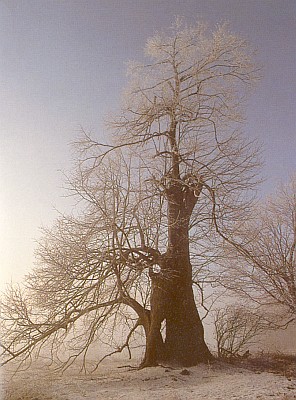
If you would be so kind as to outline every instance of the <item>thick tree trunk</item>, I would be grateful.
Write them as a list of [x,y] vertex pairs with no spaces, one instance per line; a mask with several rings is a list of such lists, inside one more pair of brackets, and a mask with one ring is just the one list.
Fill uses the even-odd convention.
[[[152,366],[164,361],[170,364],[186,366],[192,366],[200,362],[208,361],[212,356],[204,340],[204,330],[196,306],[192,286],[192,270],[190,262],[189,243],[189,222],[191,214],[197,199],[196,193],[179,184],[174,184],[167,193],[168,203],[168,247],[161,264],[159,273],[151,273],[152,285],[150,326],[146,343],[146,351],[142,366]],[[160,331],[163,320],[165,323],[165,341],[163,342]]]
[[204,341],[204,330],[197,310],[191,285],[185,284],[183,285],[178,285],[170,297],[170,302],[167,307],[166,318],[166,335],[165,346],[167,359],[170,363],[185,366],[190,366],[195,365],[199,362],[207,361],[212,357]]
[[146,337],[146,352],[145,357],[141,365],[142,367],[149,366],[155,366],[165,359],[165,355],[164,342],[161,333],[161,326],[157,324],[158,318],[153,317],[153,321],[151,321],[151,311],[145,319],[146,319],[145,323],[140,322],[143,325]]

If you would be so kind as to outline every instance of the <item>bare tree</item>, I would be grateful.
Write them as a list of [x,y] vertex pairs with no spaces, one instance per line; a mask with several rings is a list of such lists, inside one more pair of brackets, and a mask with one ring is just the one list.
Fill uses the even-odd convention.
[[[85,352],[101,330],[131,319],[129,308],[138,319],[128,332],[125,347],[136,327],[143,325],[146,337],[146,351],[142,366],[153,366],[163,361],[189,366],[212,358],[205,342],[202,322],[196,307],[193,284],[199,285],[199,271],[203,262],[215,252],[205,246],[204,236],[214,227],[229,230],[237,220],[242,220],[247,216],[251,198],[245,193],[254,187],[259,164],[256,144],[246,140],[239,130],[243,118],[242,107],[246,94],[258,77],[251,50],[246,42],[229,32],[226,25],[220,26],[212,34],[202,23],[189,28],[178,20],[167,33],[161,33],[148,40],[146,53],[150,60],[147,64],[132,63],[130,67],[130,84],[126,91],[121,112],[109,124],[113,132],[113,141],[104,145],[86,135],[79,143],[80,155],[75,177],[69,182],[72,193],[80,199],[83,212],[79,217],[61,217],[53,230],[47,230],[37,252],[39,264],[29,277],[27,287],[31,299],[14,297],[15,291],[11,292],[2,307],[9,328],[4,338],[3,347],[8,359],[29,354],[32,349],[49,337],[62,341],[70,328],[83,318],[88,334],[75,335],[81,353]],[[39,310],[35,319],[31,316],[37,306]],[[160,330],[165,323],[165,338]]]
[[257,339],[259,335],[270,328],[270,323],[261,316],[258,312],[249,310],[246,307],[234,305],[229,305],[224,308],[216,310],[214,314],[214,332],[217,345],[217,349],[218,357],[225,358],[230,358],[243,357],[249,354],[248,346],[254,344],[255,337]]
[[85,176],[78,167],[76,176],[69,184],[69,189],[84,203],[79,205],[79,213],[75,216],[61,215],[52,228],[43,230],[43,236],[36,251],[37,265],[27,277],[24,289],[14,285],[9,288],[1,304],[3,331],[2,347],[8,361],[17,357],[24,360],[31,356],[31,352],[46,346],[48,352],[53,357],[66,348],[65,343],[68,337],[68,356],[63,364],[64,369],[80,356],[85,357],[93,341],[99,336],[104,340],[104,335],[111,346],[116,343],[116,330],[123,324],[126,328],[126,339],[114,352],[129,348],[129,341],[136,328],[143,326],[146,332],[149,327],[149,302],[150,288],[148,272],[158,254],[155,250],[148,246],[148,239],[153,243],[160,243],[161,199],[156,203],[145,190],[145,182],[131,181],[130,166],[122,156],[114,153],[97,171]]
[[238,227],[236,235],[229,241],[224,244],[225,257],[228,259],[222,263],[222,283],[249,301],[254,302],[273,312],[279,319],[284,318],[288,321],[295,319],[296,311],[296,255],[295,251],[296,245],[296,181],[294,176],[288,185],[279,187],[276,193],[254,210],[255,217]]

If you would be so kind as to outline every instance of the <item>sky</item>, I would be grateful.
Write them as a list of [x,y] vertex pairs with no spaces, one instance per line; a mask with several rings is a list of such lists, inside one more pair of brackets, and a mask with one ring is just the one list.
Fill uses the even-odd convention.
[[183,16],[190,24],[200,18],[214,27],[219,22],[228,21],[232,31],[246,38],[258,51],[258,62],[263,65],[263,78],[247,105],[247,121],[244,129],[246,135],[259,138],[264,144],[264,166],[262,174],[266,179],[260,190],[261,196],[272,192],[278,183],[287,181],[296,170],[296,39],[296,0],[69,0],[0,0],[0,197],[0,291],[4,288],[6,282],[21,279],[30,269],[34,262],[34,249],[39,236],[41,226],[50,226],[58,214],[56,210],[66,211],[70,202],[64,195],[62,171],[70,171],[73,157],[70,144],[77,139],[81,126],[98,138],[105,138],[104,117],[119,108],[120,94],[126,82],[126,62],[130,60],[141,61],[146,40],[156,32],[170,26],[176,16]]

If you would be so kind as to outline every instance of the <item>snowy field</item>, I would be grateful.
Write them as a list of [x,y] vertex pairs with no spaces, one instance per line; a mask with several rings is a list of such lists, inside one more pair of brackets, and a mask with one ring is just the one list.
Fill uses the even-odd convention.
[[49,369],[46,365],[40,364],[13,376],[11,367],[2,369],[2,378],[1,399],[6,400],[113,400],[196,400],[202,399],[213,400],[265,399],[288,400],[296,399],[296,376],[283,375],[256,370],[252,370],[221,363],[215,363],[211,365],[202,365],[186,369],[174,369],[161,367],[138,370],[127,367],[121,367],[131,362],[108,360],[93,373],[84,374],[76,369],[68,370],[62,375]]

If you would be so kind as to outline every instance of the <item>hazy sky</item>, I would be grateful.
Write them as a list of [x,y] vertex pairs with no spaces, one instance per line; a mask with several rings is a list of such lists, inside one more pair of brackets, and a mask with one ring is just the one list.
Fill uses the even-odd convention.
[[50,225],[56,216],[55,207],[64,210],[68,202],[62,196],[63,177],[59,170],[70,169],[71,155],[69,143],[77,137],[80,125],[99,137],[104,135],[103,119],[105,114],[118,108],[120,92],[125,82],[125,62],[131,59],[141,60],[146,39],[157,31],[170,25],[176,15],[185,16],[189,23],[200,17],[211,25],[227,20],[232,30],[248,39],[258,50],[258,59],[264,66],[264,78],[251,98],[248,108],[248,120],[245,130],[247,135],[257,136],[265,142],[265,166],[263,174],[267,179],[261,193],[270,193],[278,182],[287,180],[289,176],[296,171],[296,112],[296,0],[72,0],[0,0],[0,181],[1,185],[0,202],[0,247],[1,289],[4,283],[21,275],[33,265],[33,250],[41,225]]

